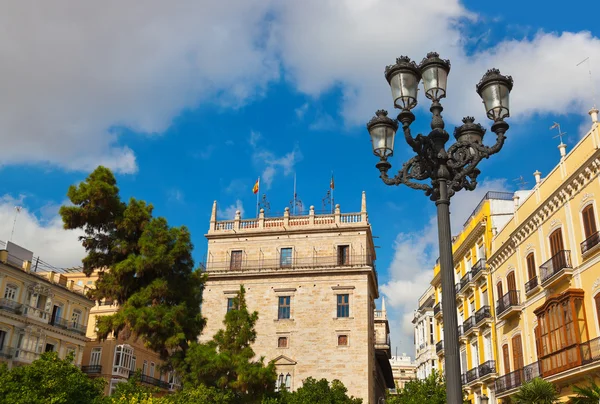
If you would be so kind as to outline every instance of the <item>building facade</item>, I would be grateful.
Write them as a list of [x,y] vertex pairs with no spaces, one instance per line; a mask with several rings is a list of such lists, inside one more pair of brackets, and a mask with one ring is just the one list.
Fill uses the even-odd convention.
[[56,351],[61,359],[70,354],[74,354],[74,364],[80,365],[87,340],[86,331],[88,315],[94,303],[85,296],[86,287],[74,284],[66,278],[65,274],[47,270],[46,265],[39,265],[39,260],[32,266],[33,253],[10,242],[0,246],[0,361],[7,362],[9,367],[29,364],[40,357],[43,352]]
[[[511,219],[514,208],[512,193],[498,192],[488,192],[477,206],[464,224],[461,232],[453,239],[453,252],[455,283],[455,297],[457,301],[460,353],[460,358],[463,386],[471,403],[478,404],[487,397],[490,403],[495,403],[494,392],[494,383],[498,373],[496,365],[498,358],[496,347],[496,333],[493,303],[494,299],[490,272],[486,261],[491,254],[492,238],[494,233]],[[443,371],[444,362],[443,321],[443,303],[441,299],[441,276],[439,262],[434,268],[434,277],[431,283],[435,290],[434,318],[436,319],[436,352],[440,360],[440,370]]]
[[539,171],[535,172],[536,184],[528,196],[515,199],[516,208],[514,216],[499,232],[493,242],[494,252],[489,259],[496,296],[496,328],[500,359],[498,368],[500,376],[495,382],[496,396],[505,400],[524,382],[538,376],[554,383],[559,390],[562,402],[572,393],[572,385],[587,383],[588,376],[597,380],[600,369],[600,244],[598,216],[598,206],[600,194],[600,133],[597,110],[591,110],[592,128],[567,155],[564,143],[560,145],[560,162],[543,180]]
[[[337,204],[333,214],[316,214],[311,206],[308,215],[291,216],[287,207],[283,217],[266,218],[262,209],[258,218],[242,219],[238,210],[234,220],[218,221],[216,201],[213,206],[209,230],[206,236],[208,243],[206,270],[208,278],[203,298],[202,313],[208,320],[200,341],[209,340],[219,330],[230,303],[242,284],[245,286],[248,309],[260,313],[256,326],[257,338],[253,348],[257,356],[275,363],[278,375],[278,384],[294,390],[302,386],[302,381],[308,377],[342,380],[350,394],[364,399],[364,403],[375,403],[394,385],[389,360],[389,337],[385,335],[385,341],[378,341],[375,330],[375,299],[379,297],[373,240],[366,209],[366,198],[363,194],[360,213],[342,213]],[[387,353],[378,342],[387,342]]]
[[[179,381],[172,372],[164,372],[161,368],[163,362],[157,353],[145,347],[143,339],[137,338],[126,331],[122,331],[118,336],[110,335],[104,340],[99,340],[96,333],[95,328],[97,317],[111,315],[117,311],[119,306],[110,301],[99,301],[94,304],[89,311],[89,321],[85,331],[88,340],[83,350],[81,365],[82,371],[92,377],[103,377],[106,381],[105,394],[112,394],[117,384],[128,380],[131,375],[138,369],[141,373],[141,382],[146,385],[160,388],[164,390],[173,390],[179,387]],[[76,285],[85,285],[92,288],[98,277],[97,270],[88,277],[82,272],[69,273],[65,275],[68,279]]]
[[392,371],[397,393],[404,388],[406,384],[411,380],[416,379],[416,364],[412,361],[411,357],[404,353],[400,356],[392,356],[390,362],[392,369]]
[[430,376],[433,370],[437,368],[438,359],[435,349],[436,343],[435,339],[434,318],[433,308],[435,304],[435,291],[431,285],[419,299],[419,308],[415,312],[413,320],[414,328],[415,354],[416,377],[419,379],[424,379]]

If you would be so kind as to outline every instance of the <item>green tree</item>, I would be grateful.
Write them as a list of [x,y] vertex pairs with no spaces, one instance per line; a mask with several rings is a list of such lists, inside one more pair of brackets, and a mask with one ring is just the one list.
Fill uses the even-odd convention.
[[573,386],[573,392],[577,394],[568,398],[570,399],[569,403],[574,404],[598,404],[600,401],[600,387],[595,383],[593,379],[590,379],[588,385],[583,387]]
[[79,237],[88,255],[83,260],[83,271],[88,276],[95,270],[99,270],[99,278],[90,294],[95,300],[112,299],[120,305],[118,311],[114,315],[98,317],[98,336],[105,339],[110,333],[128,329],[144,339],[147,346],[161,355],[164,360],[170,356],[181,361],[191,341],[196,341],[204,325],[204,320],[199,312],[205,279],[199,271],[194,271],[194,264],[191,254],[193,248],[187,227],[170,227],[164,218],[152,216],[153,206],[145,202],[131,198],[127,204],[121,200],[115,177],[109,169],[99,166],[82,182],[69,188],[67,195],[74,206],[63,206],[60,210],[65,229],[82,229],[86,235]]
[[294,392],[288,392],[284,391],[280,393],[280,398],[269,401],[265,400],[266,403],[297,404],[362,404],[362,399],[347,395],[347,389],[340,380],[334,380],[330,383],[324,378],[319,380],[309,377],[303,381],[303,385]]
[[199,403],[208,404],[234,404],[238,403],[236,395],[232,390],[220,390],[214,387],[208,387],[201,384],[193,387],[186,387],[175,394],[163,397],[161,404],[195,404]]
[[407,382],[402,390],[401,389],[397,395],[389,395],[385,402],[388,404],[417,404],[421,403],[436,404],[446,404],[446,388],[445,381],[441,374],[434,370],[430,376],[425,379],[415,379]]
[[251,345],[256,339],[255,323],[258,319],[258,313],[248,311],[245,299],[245,288],[241,286],[239,292],[233,299],[233,309],[228,311],[223,322],[225,328],[218,331],[210,342],[203,344],[196,343],[191,346],[185,359],[185,368],[178,373],[184,375],[184,383],[191,387],[202,385],[215,388],[221,391],[232,391],[236,396],[237,402],[254,402],[261,399],[264,395],[273,391],[276,378],[275,368],[273,362],[265,366],[262,356],[258,361],[251,360],[255,355]]
[[558,393],[553,384],[538,377],[537,377],[521,385],[519,389],[511,398],[513,403],[518,404],[552,404],[558,402]]
[[44,404],[48,403],[59,404],[100,404],[104,401],[103,392],[105,382],[102,378],[91,379],[78,368],[72,364],[73,354],[63,360],[59,359],[55,352],[49,352],[41,355],[40,359],[34,361],[31,365],[15,367],[9,371],[5,364],[0,364],[0,403],[15,404]]
[[126,382],[117,383],[114,392],[110,395],[111,403],[124,401],[127,402],[136,400],[142,401],[157,393],[161,390],[156,387],[147,387],[141,383],[141,372],[138,368]]

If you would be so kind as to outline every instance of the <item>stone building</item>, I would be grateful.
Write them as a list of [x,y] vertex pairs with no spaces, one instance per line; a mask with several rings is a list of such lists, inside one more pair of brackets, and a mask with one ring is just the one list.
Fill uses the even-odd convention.
[[404,353],[400,356],[392,356],[390,362],[392,369],[393,376],[396,390],[398,392],[404,388],[407,382],[416,379],[416,366],[410,357]]
[[258,336],[253,348],[258,357],[262,356],[275,363],[278,375],[278,384],[295,391],[307,377],[337,379],[343,382],[350,394],[364,399],[364,403],[377,403],[387,389],[393,387],[393,380],[387,352],[379,351],[375,335],[375,299],[379,296],[373,239],[367,215],[365,194],[363,193],[360,213],[342,213],[338,204],[333,214],[315,214],[313,206],[307,214],[292,216],[287,207],[282,217],[267,218],[262,209],[258,218],[242,219],[238,210],[234,220],[217,221],[217,203],[213,205],[209,229],[206,235],[208,242],[206,269],[208,276],[202,307],[203,316],[207,318],[207,325],[200,338],[203,342],[209,339],[222,327],[222,322],[232,300],[242,283],[245,287],[248,309],[260,313],[256,328]]
[[432,371],[437,368],[437,364],[438,358],[436,354],[435,348],[434,317],[433,308],[435,301],[434,289],[431,285],[419,299],[419,308],[415,311],[412,323],[414,324],[415,361],[416,371],[416,378],[420,379],[424,379],[431,375]]
[[[491,404],[498,402],[494,397],[494,382],[498,374],[497,364],[498,356],[496,340],[495,314],[493,305],[494,293],[487,257],[492,254],[492,236],[510,220],[514,212],[513,193],[501,192],[488,192],[476,207],[464,224],[460,233],[453,238],[453,253],[459,336],[460,352],[460,360],[463,388],[467,393],[469,403],[478,404],[487,398]],[[444,362],[443,319],[443,303],[441,299],[441,275],[439,263],[434,266],[434,277],[431,283],[435,290],[434,318],[436,319],[436,352],[440,359],[440,370],[443,370]]]
[[[98,340],[95,327],[97,317],[114,314],[119,306],[110,301],[98,301],[89,311],[89,319],[86,334],[89,339],[84,348],[81,364],[82,371],[86,373],[91,377],[103,377],[106,381],[105,394],[111,394],[118,383],[127,381],[131,374],[137,370],[141,371],[141,382],[147,386],[158,387],[165,391],[175,389],[181,384],[172,372],[164,373],[160,368],[163,362],[157,353],[145,347],[142,339],[123,331],[118,336],[110,335],[103,341]],[[88,277],[83,272],[75,272],[64,275],[76,285],[85,285],[93,287],[98,277],[97,270]]]
[[598,122],[598,110],[589,111],[592,118],[592,127],[567,155],[565,144],[559,144],[560,160],[544,179],[538,170],[534,174],[537,183],[528,195],[515,198],[516,209],[513,217],[498,233],[493,242],[493,251],[488,261],[492,271],[493,286],[496,292],[496,331],[500,358],[497,368],[499,376],[495,383],[496,396],[505,401],[524,382],[538,376],[556,384],[563,402],[572,394],[572,386],[586,384],[589,376],[597,381],[600,368],[600,242],[597,199],[600,195],[600,126]]
[[60,358],[65,358],[69,353],[74,353],[74,364],[80,365],[87,338],[85,334],[89,312],[94,303],[84,295],[87,287],[74,284],[59,269],[53,268],[36,258],[32,266],[33,253],[10,242],[6,243],[0,242],[0,361],[7,362],[9,367],[28,364],[39,358],[41,353],[51,351],[57,352]]

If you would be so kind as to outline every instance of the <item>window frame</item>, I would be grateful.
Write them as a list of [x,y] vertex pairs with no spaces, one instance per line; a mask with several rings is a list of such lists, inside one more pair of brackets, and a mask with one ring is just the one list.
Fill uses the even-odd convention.
[[285,296],[278,296],[278,320],[287,320],[291,319],[291,296],[287,295]]
[[[349,335],[347,334],[338,334],[337,337],[337,346],[340,347],[348,347],[349,345]],[[341,343],[341,342],[345,342],[346,343]]]
[[336,318],[350,318],[350,293],[340,293],[336,295],[336,307],[337,309],[336,314]]
[[[277,343],[277,348],[280,349],[289,348],[289,337],[287,336],[278,336]],[[282,341],[285,341],[284,344],[281,344]]]
[[[596,220],[595,207],[593,203],[589,203],[584,206],[581,210],[580,216],[582,221],[582,228],[584,240],[588,239],[598,232],[598,228]],[[589,217],[591,212],[591,218]],[[589,229],[587,226],[591,226]],[[588,230],[590,231],[588,235]]]
[[[230,262],[229,269],[232,270],[241,270],[242,268],[243,256],[243,250],[233,250],[231,251],[230,252]],[[234,256],[235,254],[235,258],[234,260]]]
[[[293,247],[285,247],[280,249],[280,257],[279,264],[280,268],[291,268],[293,264]],[[286,254],[284,256],[284,252],[285,250]]]
[[102,347],[92,347],[91,351],[90,352],[90,356],[89,365],[92,366],[97,366],[101,365],[102,353]]
[[341,245],[337,245],[336,253],[337,263],[338,266],[345,266],[350,265],[350,244],[339,244]]
[[527,254],[526,259],[526,264],[528,276],[528,280],[530,281],[535,277],[537,276],[535,255],[534,251],[532,251]]
[[[16,302],[18,297],[18,292],[19,288],[18,285],[12,283],[8,283],[5,287],[4,295],[4,299],[7,299]],[[9,297],[9,288],[14,295],[13,298]]]
[[232,310],[236,310],[234,297],[228,297],[227,300],[226,309],[226,313],[227,313]]

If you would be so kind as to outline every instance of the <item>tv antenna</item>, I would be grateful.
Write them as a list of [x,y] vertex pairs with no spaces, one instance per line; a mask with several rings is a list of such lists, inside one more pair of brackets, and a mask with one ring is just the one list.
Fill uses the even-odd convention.
[[558,128],[558,135],[554,136],[553,135],[553,139],[558,138],[560,138],[560,143],[561,145],[564,144],[563,141],[563,135],[564,137],[567,133],[566,132],[562,132],[561,129],[560,124],[556,122],[554,122],[552,126],[548,129],[552,130],[556,128]]
[[593,109],[594,108],[596,108],[596,97],[595,93],[593,80],[592,77],[591,64],[589,56],[583,60],[576,65],[577,68],[585,62],[587,62],[589,77],[590,83],[590,87],[592,94]]
[[15,215],[14,219],[11,233],[9,241],[12,241],[13,236],[16,225],[16,223],[18,216],[22,209],[22,207],[18,206],[16,206],[14,207],[15,211]]
[[520,176],[513,180],[513,181],[518,183],[519,188],[522,190],[526,189],[527,182],[521,174]]

